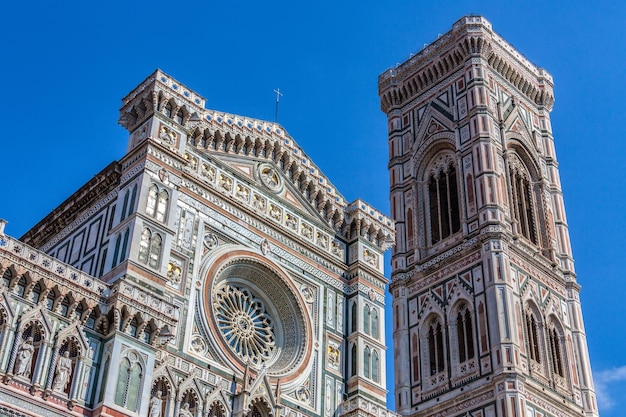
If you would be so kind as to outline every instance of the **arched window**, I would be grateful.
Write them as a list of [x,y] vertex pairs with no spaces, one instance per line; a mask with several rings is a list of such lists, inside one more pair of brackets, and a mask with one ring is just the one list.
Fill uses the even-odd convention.
[[467,360],[474,358],[474,347],[473,330],[471,313],[467,305],[464,305],[459,308],[456,319],[456,325],[459,360],[459,363],[463,363]]
[[460,231],[460,212],[457,181],[457,177],[455,165],[450,155],[440,155],[437,160],[435,166],[428,176],[427,188],[429,220],[430,220],[430,232],[431,244],[434,244]]
[[164,112],[163,113],[169,118],[173,117],[172,116],[172,113],[173,109],[171,103],[168,102],[165,106],[164,108]]
[[429,360],[430,374],[433,375],[445,370],[444,354],[443,331],[441,323],[438,318],[433,318],[428,329],[428,340]]
[[164,189],[160,189],[156,184],[152,184],[149,189],[147,201],[146,206],[146,214],[149,216],[154,218],[158,221],[164,222],[166,219],[167,209],[169,198],[169,193]]
[[156,204],[158,192],[158,188],[156,184],[152,184],[149,189],[146,207],[146,214],[151,217],[155,217],[156,211]]
[[527,311],[525,315],[525,322],[527,337],[527,344],[529,357],[537,363],[541,363],[540,350],[539,351],[540,342],[538,336],[538,324],[533,313],[531,311]]
[[175,119],[177,123],[182,125],[183,124],[184,114],[182,109],[180,109],[177,113]]
[[138,258],[139,262],[146,264],[148,263],[149,252],[150,246],[151,236],[152,236],[151,232],[148,228],[144,228],[141,235],[140,243],[139,247]]
[[375,349],[372,353],[372,366],[371,364],[372,380],[375,382],[379,382],[380,374],[380,369],[378,352]]
[[162,243],[162,237],[158,234],[154,234],[151,239],[150,242],[149,266],[155,269],[158,269],[160,260],[161,249]]
[[126,218],[126,215],[128,206],[130,191],[131,190],[127,189],[124,196],[121,213],[120,214],[120,222]]
[[416,333],[415,332],[412,336],[412,360],[413,376],[413,380],[416,381],[419,379],[419,360],[420,360],[418,348],[418,338]]
[[[114,401],[116,404],[134,412],[139,409],[141,383],[143,375],[141,363],[133,360],[132,363],[127,356],[121,362]],[[138,356],[133,352],[129,355],[134,359]]]
[[68,311],[69,311],[70,301],[68,297],[66,295],[61,302],[59,309],[59,312],[62,316],[67,317]]
[[363,360],[363,369],[364,375],[366,378],[370,378],[371,372],[370,374],[371,358],[371,351],[369,347],[366,347],[364,351]]
[[364,333],[369,334],[371,334],[370,333],[371,311],[369,305],[366,304],[363,308],[363,329]]
[[351,370],[350,375],[354,377],[357,373],[357,351],[356,344],[353,344],[351,348]]
[[46,300],[46,308],[51,311],[54,311],[55,307],[55,303],[57,296],[56,292],[55,290],[51,290],[47,295]]
[[371,336],[376,339],[380,338],[379,337],[379,321],[377,309],[373,308],[371,311]]
[[3,282],[6,288],[9,288],[10,286],[11,280],[13,277],[12,273],[10,269],[6,269],[3,274],[2,276]]
[[133,337],[135,337],[137,336],[138,326],[138,322],[135,316],[133,318],[129,324],[128,333],[129,334]]
[[14,293],[20,297],[24,296],[27,284],[27,279],[23,276],[21,276],[14,288]]
[[39,303],[42,290],[41,284],[38,281],[32,289],[29,296],[30,300],[35,304]]
[[535,227],[534,214],[534,204],[531,189],[531,178],[529,172],[521,161],[516,157],[511,157],[509,167],[511,184],[512,204],[512,212],[517,225],[518,232],[526,238],[536,244],[538,243]]
[[158,196],[157,208],[156,213],[156,219],[161,222],[165,221],[167,206],[169,198],[169,193],[165,190],[161,190],[161,191]]
[[149,323],[144,329],[142,335],[142,341],[147,344],[150,344],[152,336],[153,330],[151,323],[150,325]]
[[560,377],[564,377],[564,372],[562,352],[561,347],[559,335],[555,327],[553,325],[549,331],[548,331],[551,360],[554,373]]
[[116,266],[118,264],[118,260],[121,242],[122,238],[121,234],[118,234],[117,238],[116,238],[114,251],[112,264],[112,268]]
[[357,303],[353,302],[351,306],[351,332],[356,332],[357,330]]

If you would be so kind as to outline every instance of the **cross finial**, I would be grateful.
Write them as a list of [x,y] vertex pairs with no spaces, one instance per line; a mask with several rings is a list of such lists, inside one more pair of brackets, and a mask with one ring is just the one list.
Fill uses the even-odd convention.
[[281,93],[279,88],[275,89],[274,88],[274,92],[276,93],[276,98],[275,117],[275,123],[277,122],[278,114],[279,101],[281,96],[283,96],[283,93]]

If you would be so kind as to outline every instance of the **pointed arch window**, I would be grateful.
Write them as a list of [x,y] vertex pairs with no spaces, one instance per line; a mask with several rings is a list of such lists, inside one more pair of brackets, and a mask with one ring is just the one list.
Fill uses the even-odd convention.
[[366,378],[370,378],[371,374],[370,365],[371,367],[371,351],[369,347],[366,347],[364,351],[363,360],[363,371],[364,375]]
[[435,244],[444,239],[460,231],[461,227],[460,218],[460,212],[456,168],[453,160],[450,155],[443,155],[438,157],[435,166],[429,174],[427,182],[427,189],[430,238],[431,244]]
[[141,235],[138,257],[138,261],[155,269],[159,268],[162,244],[162,238],[160,234],[154,233],[148,228],[144,228]]
[[380,376],[380,364],[378,352],[375,349],[372,354],[372,380],[375,382],[379,382]]
[[169,200],[169,195],[168,191],[164,189],[160,189],[156,184],[152,184],[149,189],[147,201],[146,206],[146,214],[149,216],[154,218],[158,221],[163,222],[166,220],[168,204]]
[[444,353],[443,330],[440,320],[438,318],[434,318],[431,322],[428,331],[428,340],[429,360],[430,374],[434,375],[445,370]]
[[162,237],[158,234],[154,234],[151,239],[150,243],[150,247],[149,266],[155,269],[159,267],[160,258],[162,242]]
[[371,335],[373,338],[378,339],[379,337],[379,323],[378,310],[374,307],[371,312]]
[[474,350],[474,341],[472,321],[471,313],[467,305],[464,305],[459,308],[456,319],[456,325],[459,360],[459,364],[468,360],[473,359],[475,355]]
[[357,375],[357,349],[356,344],[353,344],[351,348],[351,373],[350,371],[351,376],[353,376]]
[[529,172],[521,161],[516,157],[512,157],[509,166],[511,184],[512,204],[512,213],[517,225],[518,232],[533,243],[538,244],[534,218],[534,202],[532,197],[531,178]]
[[177,123],[182,125],[183,123],[184,118],[184,114],[182,109],[180,109],[177,113],[175,119]]
[[551,360],[554,373],[560,377],[564,377],[564,372],[562,352],[561,348],[559,335],[555,327],[553,325],[548,333],[549,339],[549,343]]
[[12,273],[10,269],[6,269],[3,274],[2,277],[3,282],[6,288],[9,288],[10,286],[11,281],[13,277]]
[[356,332],[357,330],[357,303],[353,302],[351,306],[351,332]]
[[42,290],[42,286],[38,281],[32,289],[29,296],[30,300],[35,304],[39,303]]
[[[123,358],[118,377],[117,387],[114,401],[118,405],[132,411],[137,411],[139,408],[140,394],[139,396],[143,374],[141,365],[137,362],[132,362],[127,358]],[[134,352],[130,354],[137,356]]]
[[541,363],[540,352],[539,347],[540,345],[537,328],[538,328],[538,324],[532,312],[527,311],[525,317],[525,322],[527,337],[528,352],[530,359],[531,359],[538,363]]
[[371,311],[369,305],[366,304],[363,308],[363,330],[366,334],[370,334],[371,315]]
[[169,118],[173,117],[172,116],[173,109],[172,104],[168,102],[165,106],[164,109],[164,114]]

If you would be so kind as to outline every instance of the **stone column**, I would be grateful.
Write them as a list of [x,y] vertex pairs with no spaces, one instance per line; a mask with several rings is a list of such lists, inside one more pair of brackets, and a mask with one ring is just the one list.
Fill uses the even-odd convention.
[[53,350],[51,362],[51,367],[50,365],[46,383],[45,388],[48,392],[50,390],[53,382],[56,365],[56,363],[58,356],[59,352],[59,348],[58,347]]
[[7,367],[7,374],[12,375],[13,375],[14,368],[18,349],[18,346],[23,332],[22,328],[16,332],[14,340],[13,347],[10,358],[9,363]]
[[70,391],[68,397],[71,401],[75,401],[79,393],[78,391],[80,387],[82,380],[83,367],[84,361],[84,357],[79,356],[74,367],[74,370],[72,374],[68,375],[70,386]]

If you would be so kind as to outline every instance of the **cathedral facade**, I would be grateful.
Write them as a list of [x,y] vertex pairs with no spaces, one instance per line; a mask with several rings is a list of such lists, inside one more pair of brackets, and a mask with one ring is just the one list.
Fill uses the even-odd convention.
[[385,289],[383,254],[394,242],[393,221],[360,199],[349,203],[279,124],[205,109],[205,99],[158,69],[123,99],[119,123],[129,131],[128,150],[121,160],[110,164],[17,241],[0,231],[0,374],[0,416],[144,416],[279,417],[354,415],[365,412],[378,417],[392,415],[386,408],[384,301]]
[[575,272],[549,115],[554,102],[552,77],[544,70],[535,66],[492,30],[491,24],[481,16],[467,16],[455,23],[449,31],[419,53],[379,77],[380,106],[388,118],[391,216],[396,224],[396,243],[392,254],[393,338],[394,342],[396,411],[403,416],[541,417],[598,416]]

